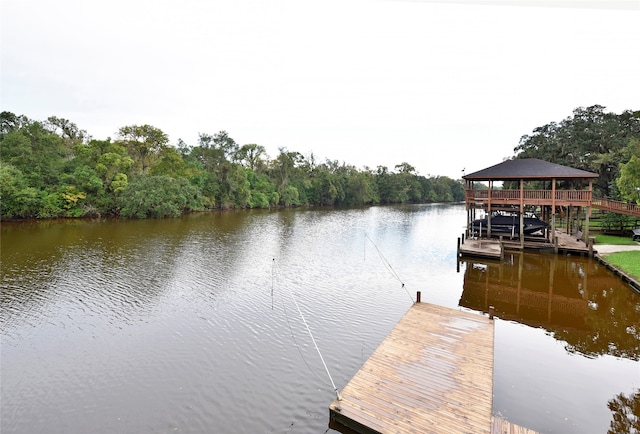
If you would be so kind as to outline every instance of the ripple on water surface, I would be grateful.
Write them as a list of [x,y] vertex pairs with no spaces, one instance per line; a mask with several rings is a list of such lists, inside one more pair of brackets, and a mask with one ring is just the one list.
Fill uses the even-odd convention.
[[[45,226],[30,225],[28,230],[3,226],[1,283],[2,385],[2,411],[1,432],[283,432],[316,433],[327,431],[328,406],[335,394],[308,331],[309,327],[338,388],[342,388],[408,309],[418,289],[426,301],[454,308],[460,303],[464,275],[456,272],[456,241],[464,223],[464,206],[408,206],[316,211],[296,210],[204,214],[163,221],[54,222]],[[541,355],[552,345],[556,364],[573,368],[586,365],[585,358],[565,355],[552,336],[541,331],[536,337]],[[523,333],[511,323],[502,320],[496,338],[498,352],[506,350]],[[526,359],[511,367],[506,357],[495,383],[505,390],[513,387],[516,369],[528,369]],[[499,396],[512,396],[497,389],[497,402],[513,415],[530,406],[514,397],[503,404]],[[559,410],[546,408],[541,400],[531,412],[573,414],[570,406]],[[615,362],[615,378],[625,380],[626,364]],[[564,390],[574,388],[561,377],[554,380],[554,388]]]

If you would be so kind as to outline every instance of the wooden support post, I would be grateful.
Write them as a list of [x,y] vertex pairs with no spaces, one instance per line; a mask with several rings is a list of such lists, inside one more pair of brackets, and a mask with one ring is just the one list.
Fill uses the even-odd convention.
[[493,320],[494,318],[494,310],[495,312],[494,306],[490,305],[489,308],[489,319]]
[[588,241],[590,234],[589,228],[590,224],[591,208],[590,206],[586,208],[585,216],[584,239]]
[[502,234],[499,238],[500,257],[501,260],[505,259],[504,258],[504,248],[503,241],[503,237]]
[[525,206],[524,199],[524,180],[520,178],[520,189],[519,196],[520,194],[519,215],[519,237],[521,248],[523,251],[524,249],[524,204]]
[[421,303],[421,291],[417,291],[416,298],[416,303]]
[[461,255],[461,239],[462,238],[458,237],[457,242],[457,257],[460,257]]
[[521,211],[519,217],[519,224],[520,226],[519,231],[520,245],[522,250],[524,250],[524,213],[525,212]]
[[593,256],[593,246],[595,242],[595,237],[588,237],[588,255],[591,259]]

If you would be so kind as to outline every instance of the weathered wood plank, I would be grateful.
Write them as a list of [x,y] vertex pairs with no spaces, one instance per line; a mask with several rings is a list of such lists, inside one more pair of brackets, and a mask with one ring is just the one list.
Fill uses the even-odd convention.
[[411,308],[341,392],[341,401],[334,401],[330,407],[331,419],[342,423],[359,432],[457,433],[472,433],[489,434],[491,429],[493,361],[493,322],[487,318],[479,315],[419,302]]
[[492,427],[491,434],[539,434],[538,432],[528,429],[512,423],[500,417],[492,417]]

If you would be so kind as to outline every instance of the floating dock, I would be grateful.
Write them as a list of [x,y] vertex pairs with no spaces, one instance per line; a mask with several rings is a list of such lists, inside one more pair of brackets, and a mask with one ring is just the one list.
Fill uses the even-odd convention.
[[340,399],[330,405],[330,421],[359,433],[459,433],[490,434],[492,430],[493,357],[494,353],[494,324],[492,320],[481,315],[424,303],[415,303],[341,392]]

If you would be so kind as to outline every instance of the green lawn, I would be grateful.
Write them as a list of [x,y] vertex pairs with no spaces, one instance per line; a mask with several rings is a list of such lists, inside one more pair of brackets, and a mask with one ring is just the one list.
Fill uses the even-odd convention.
[[600,234],[595,234],[596,244],[600,244],[623,245],[637,245],[638,243],[632,240],[630,236],[625,237],[612,235]]
[[623,271],[627,274],[634,277],[635,279],[640,281],[640,251],[636,250],[635,251],[619,252],[602,255],[607,262]]

